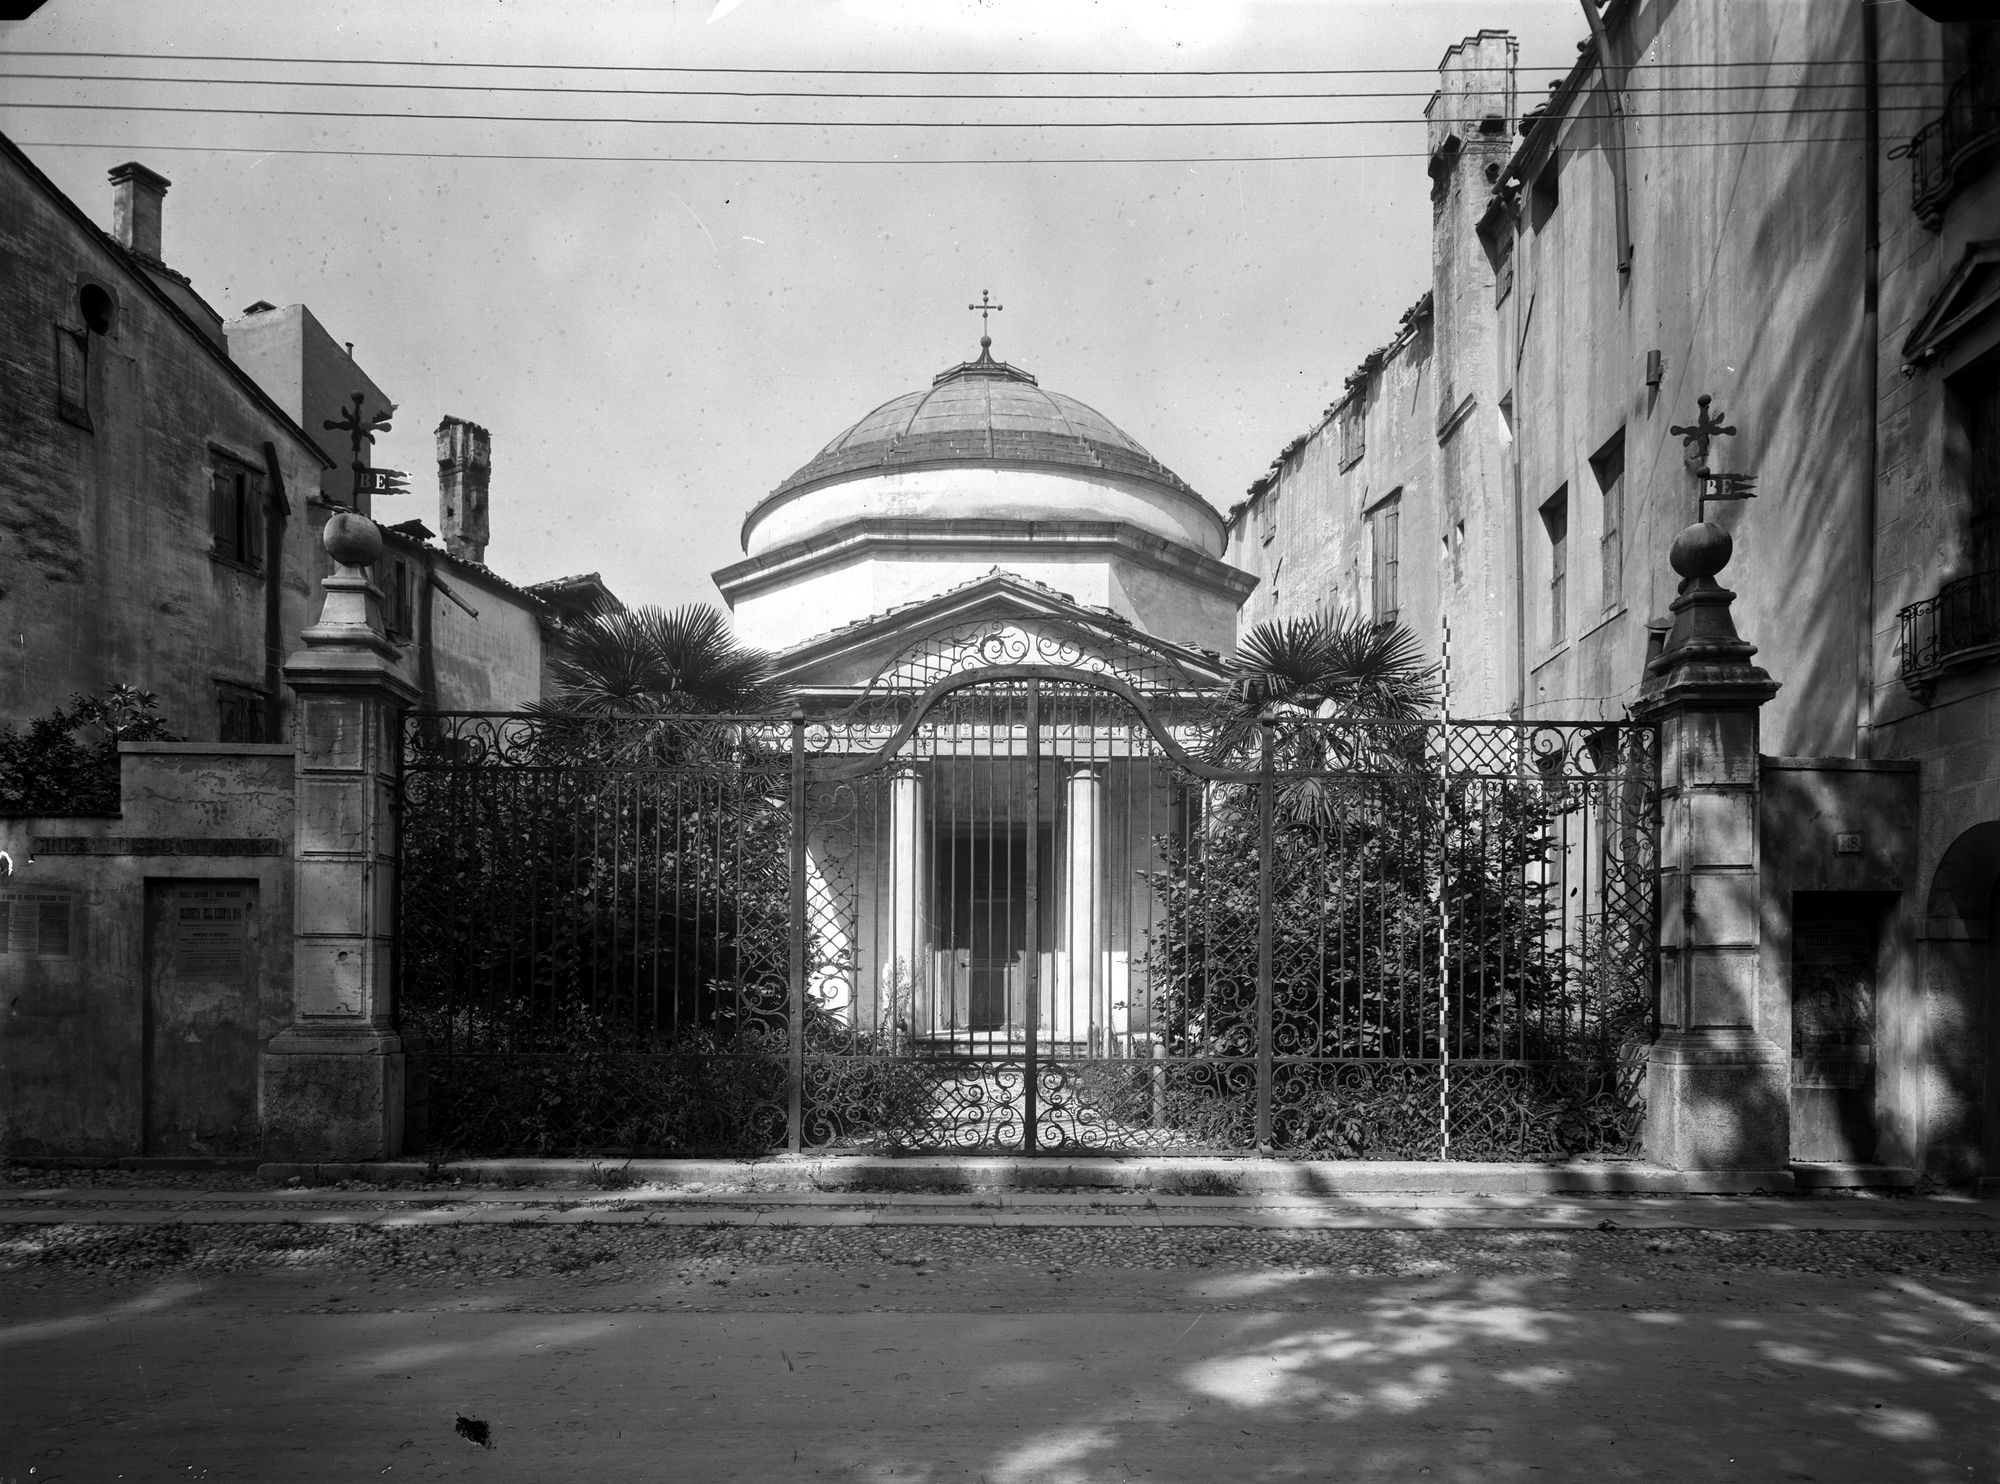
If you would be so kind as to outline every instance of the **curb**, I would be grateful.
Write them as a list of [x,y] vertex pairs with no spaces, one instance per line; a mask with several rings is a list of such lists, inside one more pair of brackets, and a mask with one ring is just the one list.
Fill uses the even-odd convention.
[[[1096,1190],[1173,1195],[1247,1196],[1456,1195],[1468,1196],[1617,1195],[1785,1195],[1802,1185],[1792,1169],[1753,1171],[1679,1171],[1639,1163],[1566,1165],[1348,1161],[938,1158],[780,1157],[765,1160],[579,1159],[479,1159],[436,1164],[416,1161],[272,1162],[256,1166],[259,1178],[273,1185],[359,1181],[387,1185],[481,1184],[588,1187],[611,1190],[640,1185],[705,1191],[953,1194],[1004,1191]],[[1905,1188],[1915,1183],[1828,1169],[1806,1182],[1810,1189]]]

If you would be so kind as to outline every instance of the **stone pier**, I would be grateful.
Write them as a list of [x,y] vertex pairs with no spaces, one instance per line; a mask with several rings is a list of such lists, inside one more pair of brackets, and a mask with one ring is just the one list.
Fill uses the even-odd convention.
[[1788,1055],[1758,1022],[1762,876],[1759,854],[1759,709],[1780,687],[1750,660],[1756,649],[1737,634],[1729,608],[1736,595],[1714,580],[1731,556],[1732,540],[1720,527],[1703,521],[1677,536],[1669,558],[1682,581],[1672,606],[1673,622],[1661,653],[1649,663],[1634,717],[1659,723],[1662,773],[1659,972],[1661,1031],[1648,1064],[1645,1151],[1650,1161],[1681,1171],[1769,1173],[1773,1187],[1789,1186]]
[[394,650],[383,633],[379,593],[365,571],[382,553],[381,534],[366,517],[343,511],[327,523],[323,540],[336,569],[324,582],[326,601],[320,620],[301,634],[304,647],[287,662],[283,675],[297,694],[295,761],[296,806],[293,1005],[291,1023],[265,1046],[260,1063],[260,1114],[264,1149],[271,1158],[319,1161],[381,1159],[401,1153],[404,1056],[392,1015],[396,839],[393,809],[401,715],[416,699],[416,690],[394,673]]

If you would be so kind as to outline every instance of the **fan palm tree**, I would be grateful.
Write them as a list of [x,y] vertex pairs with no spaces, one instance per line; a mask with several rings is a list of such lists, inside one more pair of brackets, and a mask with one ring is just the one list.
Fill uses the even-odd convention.
[[1382,624],[1349,615],[1315,616],[1258,623],[1240,646],[1232,666],[1231,704],[1207,747],[1210,761],[1241,766],[1257,756],[1263,723],[1275,722],[1276,765],[1289,776],[1278,793],[1285,814],[1299,820],[1325,820],[1332,808],[1332,791],[1322,774],[1359,768],[1371,772],[1405,765],[1408,738],[1402,728],[1324,726],[1312,723],[1416,721],[1432,714],[1439,700],[1435,669],[1425,664],[1417,636],[1400,624]]
[[629,609],[604,606],[563,627],[547,669],[557,691],[540,709],[572,714],[607,715],[671,712],[729,713],[765,710],[784,702],[785,690],[772,679],[770,659],[764,653],[735,643],[720,613],[707,605],[690,604],[669,610],[650,605]]

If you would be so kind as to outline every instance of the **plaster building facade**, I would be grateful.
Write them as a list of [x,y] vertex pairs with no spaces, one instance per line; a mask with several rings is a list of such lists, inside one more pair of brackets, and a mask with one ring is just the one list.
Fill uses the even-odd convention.
[[[1751,995],[1760,1056],[1786,1069],[1792,1157],[1808,1162],[1875,1162],[1945,1178],[2000,1174],[2000,1006],[1990,941],[2000,777],[1993,706],[1992,384],[2000,199],[1990,26],[1931,22],[1910,6],[1775,4],[1744,9],[1625,1],[1606,6],[1574,69],[1516,124],[1510,41],[1486,32],[1447,52],[1430,112],[1434,282],[1419,310],[1231,515],[1229,555],[1267,578],[1246,620],[1336,608],[1404,621],[1437,659],[1449,623],[1452,710],[1461,715],[1619,718],[1648,705],[1644,689],[1675,595],[1668,548],[1701,515],[1730,535],[1734,620],[1779,688],[1759,709],[1758,831],[1743,865],[1760,880],[1760,909],[1736,945],[1759,962]],[[1674,108],[1675,86],[1728,82],[1741,108]],[[1397,543],[1381,540],[1388,509],[1399,512]]]
[[[163,260],[165,179],[135,162],[112,171],[112,231],[102,231],[10,142],[0,137],[0,493],[0,724],[15,725],[120,682],[153,691],[178,742],[125,745],[119,816],[0,819],[0,1147],[19,1153],[205,1155],[254,1153],[262,1136],[259,1058],[293,1018],[298,681],[283,669],[323,611],[331,566],[320,537],[329,519],[358,498],[347,439],[324,428],[361,394],[363,416],[390,411],[389,399],[304,307],[258,307],[227,323]],[[399,699],[445,709],[516,709],[541,697],[546,626],[575,602],[560,592],[547,601],[486,568],[488,435],[472,424],[448,418],[438,432],[440,547],[420,521],[386,533],[389,556],[375,569],[386,684]]]
[[13,724],[121,682],[153,691],[178,734],[207,740],[268,741],[285,735],[290,703],[278,674],[288,638],[305,626],[318,602],[311,508],[331,463],[312,436],[229,353],[222,320],[162,258],[165,179],[135,163],[113,170],[113,232],[103,232],[11,143],[0,141],[0,399],[10,411],[0,425],[0,618],[7,659],[0,671],[0,720]]

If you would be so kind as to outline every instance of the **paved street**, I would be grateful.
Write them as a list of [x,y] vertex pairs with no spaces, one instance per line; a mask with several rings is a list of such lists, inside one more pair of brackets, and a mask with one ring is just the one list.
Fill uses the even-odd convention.
[[0,1366],[8,1408],[0,1480],[481,1478],[1050,1480],[2000,1479],[2000,1223],[1993,1203],[1878,1201],[1161,1202],[1047,1195],[1010,1201],[903,1197],[691,1202],[646,1193],[96,1190],[36,1192],[14,1184],[0,1232]]

